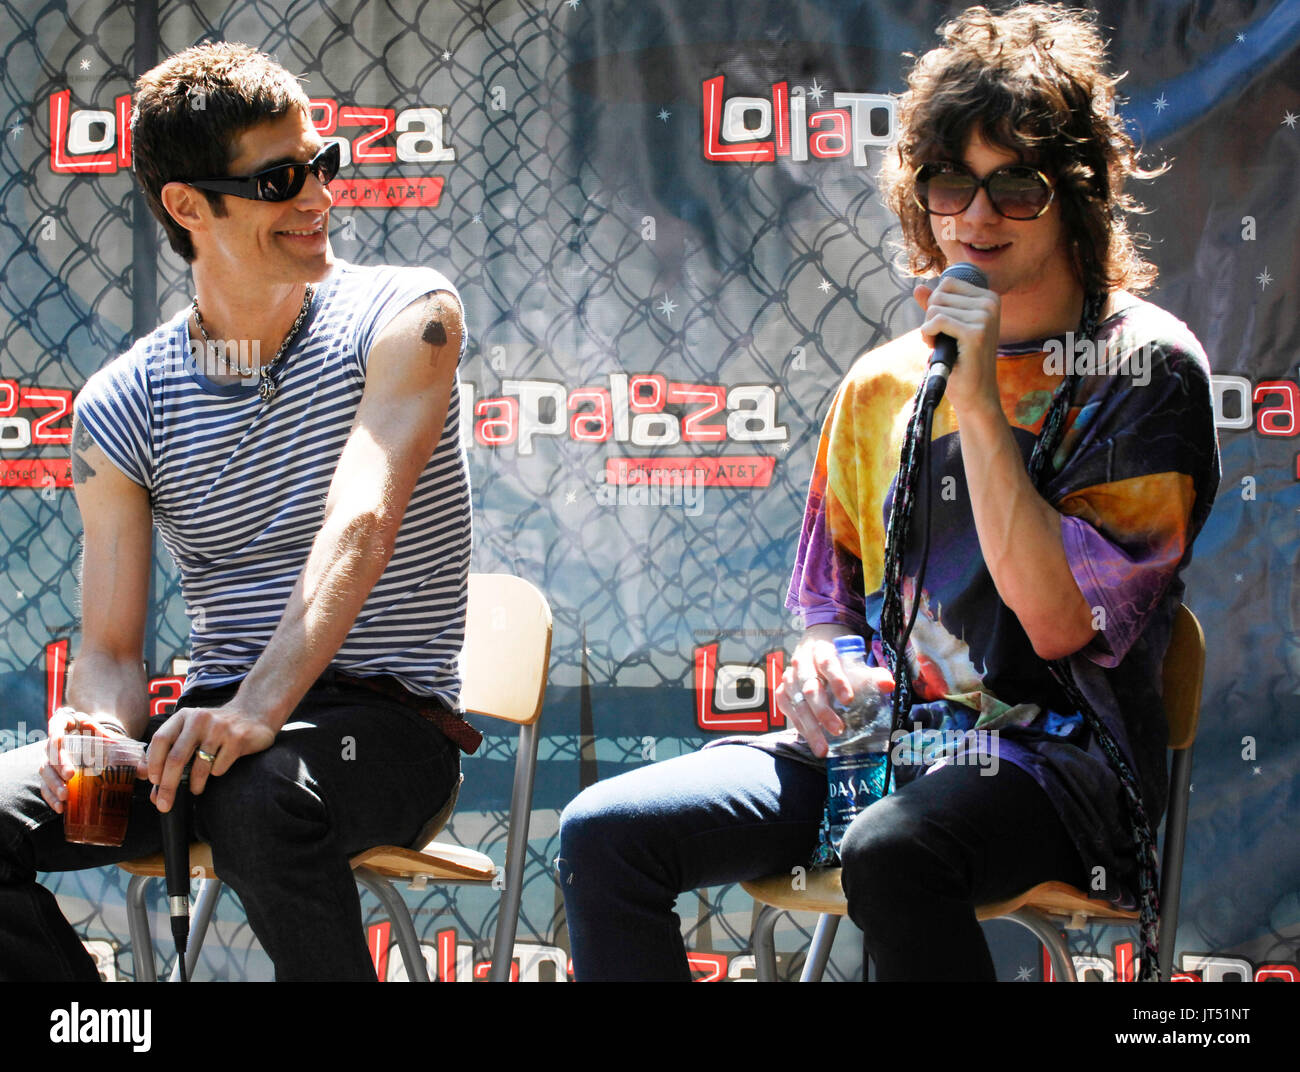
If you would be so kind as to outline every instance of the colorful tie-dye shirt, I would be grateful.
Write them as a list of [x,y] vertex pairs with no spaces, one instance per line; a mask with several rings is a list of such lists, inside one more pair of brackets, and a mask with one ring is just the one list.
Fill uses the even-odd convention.
[[[1099,629],[1092,643],[1068,659],[1081,690],[1135,764],[1153,823],[1163,812],[1167,790],[1165,759],[1167,728],[1159,696],[1161,664],[1183,585],[1179,577],[1218,488],[1219,463],[1205,354],[1186,326],[1154,305],[1124,296],[1129,303],[1101,323],[1091,349],[1075,348],[1074,369],[1082,374],[1062,442],[1041,493],[1061,514],[1066,559]],[[1106,884],[1109,895],[1121,900],[1134,872],[1117,779],[1089,730],[1031,645],[1016,616],[1000,599],[982,557],[967,488],[955,412],[945,400],[935,411],[928,501],[922,486],[903,563],[905,614],[910,614],[927,509],[932,510],[930,544],[920,608],[907,650],[916,699],[908,724],[916,747],[899,770],[901,782],[925,768],[957,730],[996,730],[997,757],[1027,771],[1045,789],[1073,836],[1088,870],[1100,865],[1120,881]],[[833,399],[819,445],[787,607],[802,614],[805,625],[837,622],[873,639],[880,625],[885,536],[903,436],[930,351],[916,331],[859,358]],[[998,377],[1002,406],[1026,464],[1068,361],[1072,336],[998,350]]]

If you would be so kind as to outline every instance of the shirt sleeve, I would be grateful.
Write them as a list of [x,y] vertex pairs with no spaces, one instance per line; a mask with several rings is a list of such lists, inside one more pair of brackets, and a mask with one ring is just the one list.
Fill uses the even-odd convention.
[[153,461],[149,393],[143,365],[135,359],[135,350],[123,355],[93,375],[78,394],[74,407],[76,417],[114,465],[136,483],[152,491],[153,479]]
[[[450,292],[461,305],[460,297],[455,287],[444,275],[431,268],[386,268],[376,272],[369,285],[370,292],[362,298],[362,306],[366,311],[356,322],[355,346],[363,374],[367,368],[369,352],[374,342],[393,318],[410,305],[426,295],[439,291]],[[468,334],[466,330],[462,335],[462,357]]]
[[786,609],[802,615],[804,627],[832,623],[846,625],[865,637],[870,631],[865,615],[862,561],[855,551],[854,531],[849,513],[840,506],[838,498],[829,486],[828,465],[832,424],[844,393],[843,388],[837,394],[823,428],[809,488],[795,565],[786,600]]
[[1101,667],[1114,667],[1122,662],[1190,554],[1191,543],[1203,523],[1217,489],[1219,461],[1209,384],[1209,369],[1202,350],[1189,333],[1179,340],[1145,341],[1140,348],[1128,347],[1126,371],[1089,377],[1080,393],[1081,407],[1058,455],[1067,461],[1045,489],[1049,500],[1063,514],[1062,535],[1069,567],[1092,612],[1098,635],[1082,653]]

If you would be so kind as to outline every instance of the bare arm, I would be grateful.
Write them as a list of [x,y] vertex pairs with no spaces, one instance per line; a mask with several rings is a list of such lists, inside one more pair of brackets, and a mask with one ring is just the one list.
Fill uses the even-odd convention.
[[921,330],[929,339],[941,331],[958,340],[960,359],[950,376],[947,397],[957,412],[963,461],[981,551],[1002,601],[1016,614],[1036,653],[1043,659],[1063,658],[1088,644],[1094,636],[1092,613],[1075,580],[1064,551],[1060,514],[1040,496],[1031,482],[1001,406],[997,382],[996,357],[1000,307],[998,295],[958,280],[948,278],[932,293],[928,287],[917,287],[916,296],[928,314]]
[[152,514],[147,491],[126,476],[106,457],[80,421],[74,421],[72,464],[75,492],[84,528],[84,547],[81,576],[82,636],[79,653],[71,669],[67,693],[68,702],[82,713],[116,719],[131,736],[142,735],[148,716],[148,688],[142,660],[152,556]]
[[996,411],[968,410],[961,424],[961,448],[981,550],[1001,598],[1019,619],[1037,654],[1045,660],[1063,658],[1089,643],[1093,637],[1092,614],[1072,574],[1064,550],[1060,514],[1041,497],[1031,483],[1001,408]]
[[[141,737],[148,719],[149,699],[142,654],[152,555],[152,514],[147,491],[120,471],[97,446],[82,422],[74,420],[72,462],[74,488],[85,532],[81,577],[82,635],[79,653],[71,668],[66,697],[68,705],[110,730],[119,728],[131,737]],[[50,725],[49,762],[43,772],[45,801],[61,812],[72,767],[64,761],[59,745],[72,720],[61,717]]]
[[[452,295],[440,291],[408,307],[385,328],[370,349],[365,390],[328,493],[323,523],[275,632],[233,699],[221,708],[184,710],[159,730],[150,749],[150,777],[158,788],[156,800],[161,810],[168,810],[180,772],[198,748],[216,756],[209,773],[220,776],[242,755],[268,748],[285,721],[343,644],[371,590],[390,561],[409,499],[441,436],[453,386],[463,330],[460,309]],[[196,762],[191,777],[191,790],[201,793],[210,769]]]

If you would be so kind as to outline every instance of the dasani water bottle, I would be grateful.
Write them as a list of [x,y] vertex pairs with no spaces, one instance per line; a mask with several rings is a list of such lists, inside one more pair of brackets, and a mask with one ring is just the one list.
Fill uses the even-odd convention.
[[828,735],[828,756],[827,761],[829,838],[837,853],[847,827],[860,812],[885,794],[885,780],[892,719],[892,677],[887,669],[866,664],[864,639],[859,636],[843,636],[835,639],[834,644],[843,670],[854,690],[853,699],[846,705],[833,696],[829,702],[846,726],[842,734]]

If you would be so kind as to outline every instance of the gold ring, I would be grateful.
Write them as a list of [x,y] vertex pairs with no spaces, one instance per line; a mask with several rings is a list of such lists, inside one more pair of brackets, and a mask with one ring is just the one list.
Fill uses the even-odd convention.
[[215,764],[216,755],[208,752],[200,748],[196,752],[196,756],[211,765]]

